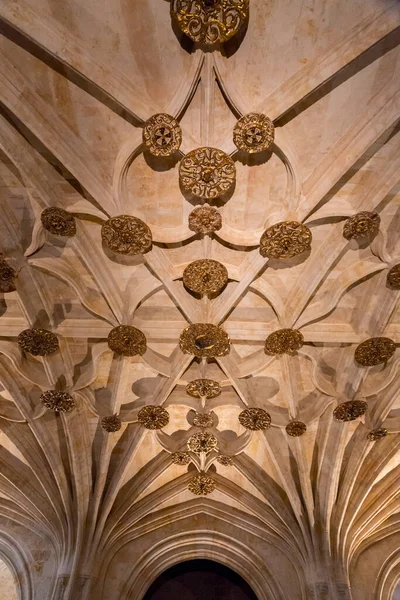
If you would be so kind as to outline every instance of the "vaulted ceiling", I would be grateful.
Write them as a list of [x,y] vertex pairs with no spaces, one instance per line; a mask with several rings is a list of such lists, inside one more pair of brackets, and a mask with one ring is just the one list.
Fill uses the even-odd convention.
[[[7,265],[15,269],[15,290],[0,295],[0,552],[17,557],[23,598],[77,598],[76,581],[82,585],[82,598],[141,598],[147,585],[135,595],[129,564],[166,538],[191,530],[193,537],[187,556],[218,557],[217,547],[241,542],[243,556],[224,562],[240,570],[251,550],[268,574],[268,590],[260,581],[256,590],[261,599],[342,598],[390,600],[400,573],[400,349],[379,366],[363,366],[353,358],[358,344],[370,338],[385,337],[400,345],[399,287],[387,281],[389,270],[400,263],[400,5],[388,0],[251,0],[248,24],[225,44],[214,49],[201,47],[185,37],[171,18],[169,0],[64,0],[3,0],[0,9],[0,248]],[[222,227],[207,235],[189,229],[189,214],[204,201],[186,192],[178,174],[181,160],[191,149],[214,147],[233,157],[237,182],[229,195],[208,202],[221,214]],[[134,256],[114,253],[102,238],[103,223],[121,214],[144,220],[152,234],[151,250]],[[302,222],[312,233],[311,248],[293,258],[273,259],[260,254],[260,238],[265,230],[282,221]],[[236,149],[232,136],[237,119],[251,112],[264,113],[275,123],[275,141],[268,150],[251,155]],[[168,158],[154,156],[142,145],[143,124],[155,113],[167,113],[179,121],[182,132],[181,149]],[[230,336],[229,354],[206,359],[183,351],[179,343],[182,331],[194,322],[218,325]],[[229,279],[221,293],[200,298],[183,284],[183,270],[197,259],[212,259],[226,266]],[[203,462],[192,452],[190,465],[174,465],[170,454],[187,450],[187,438],[203,430],[193,423],[195,412],[213,412],[209,432],[217,438],[219,452],[232,458],[232,466],[219,463],[215,450]],[[147,350],[130,358],[112,351],[106,341],[112,328],[128,324],[145,333]],[[29,328],[42,328],[56,334],[60,348],[48,357],[33,356],[18,345],[18,334]],[[299,329],[305,343],[291,354],[265,353],[265,338],[279,329]],[[75,219],[76,233],[70,237],[51,234],[43,225],[41,214],[50,206],[65,209]],[[379,231],[355,240],[342,235],[346,221],[363,210],[380,215]],[[47,409],[40,398],[44,391],[58,389],[70,394],[76,404],[72,412],[60,413]],[[138,422],[138,412],[148,405],[165,408],[170,420],[162,430],[148,430]],[[264,409],[272,419],[270,428],[252,432],[239,422],[239,414],[248,407]],[[189,396],[185,387],[196,379],[210,379],[220,384],[222,393],[208,400]],[[338,421],[332,414],[339,403],[366,400],[369,410],[351,422]],[[187,488],[192,476],[204,468],[216,484],[213,493],[199,498]],[[118,432],[106,433],[101,419],[116,414],[123,424]],[[285,427],[294,419],[307,425],[304,435],[291,438]],[[389,432],[384,438],[371,442],[367,435],[380,427]],[[97,583],[85,584],[94,571]]]

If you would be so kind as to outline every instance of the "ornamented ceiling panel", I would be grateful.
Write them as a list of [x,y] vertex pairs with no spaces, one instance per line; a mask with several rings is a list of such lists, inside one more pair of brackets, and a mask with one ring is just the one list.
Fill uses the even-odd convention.
[[395,2],[267,2],[260,0],[203,0],[91,1],[4,0],[0,8],[0,386],[0,552],[18,569],[22,599],[140,599],[156,574],[175,561],[192,556],[216,557],[251,578],[259,598],[389,600],[399,577],[400,398],[399,394],[400,134],[399,5]]

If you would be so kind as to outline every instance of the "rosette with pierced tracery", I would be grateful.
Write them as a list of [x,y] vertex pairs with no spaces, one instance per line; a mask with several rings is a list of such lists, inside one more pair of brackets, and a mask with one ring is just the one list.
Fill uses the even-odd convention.
[[387,282],[389,286],[393,289],[398,290],[400,290],[400,264],[396,264],[398,265],[393,266],[388,273],[387,278]]
[[239,421],[246,429],[254,431],[261,430],[265,430],[269,428],[271,424],[271,418],[269,414],[263,409],[259,408],[247,408],[239,414]]
[[217,449],[218,445],[217,438],[212,434],[204,432],[194,434],[190,437],[187,443],[188,450],[196,454],[200,454],[203,453],[207,454],[212,451]]
[[76,233],[76,224],[73,215],[61,208],[55,207],[50,207],[43,210],[41,214],[41,221],[44,228],[52,234],[67,237],[73,237]]
[[233,133],[233,140],[236,146],[239,150],[243,150],[249,153],[254,153],[263,151],[269,148],[272,144],[274,140],[274,126],[271,120],[265,115],[258,113],[251,113],[239,119],[235,126]]
[[214,423],[213,414],[211,413],[199,413],[197,411],[193,419],[193,425],[197,427],[206,428],[212,427]]
[[147,429],[154,430],[162,429],[164,427],[169,423],[169,413],[163,408],[159,406],[148,405],[144,407],[139,411],[138,416],[138,422]]
[[181,466],[183,466],[188,465],[191,461],[190,453],[186,452],[179,451],[171,454],[171,459],[174,465],[175,464]]
[[379,215],[374,212],[363,211],[356,214],[346,220],[343,230],[343,236],[348,240],[353,239],[360,239],[376,233],[379,229],[381,219]]
[[189,325],[181,334],[179,342],[182,351],[201,358],[225,356],[229,353],[230,347],[230,341],[226,332],[221,328],[213,324],[201,323]]
[[305,423],[298,421],[293,421],[289,423],[288,423],[286,427],[286,431],[289,436],[294,437],[299,437],[303,435],[307,431],[307,427]]
[[163,113],[158,113],[149,118],[144,125],[143,134],[143,142],[150,153],[156,156],[169,156],[174,152],[179,149],[182,141],[182,131],[178,122],[170,115]]
[[132,326],[126,325],[120,325],[111,330],[108,336],[108,345],[111,350],[117,354],[118,354],[128,357],[145,354],[147,347],[146,337],[140,330]]
[[40,400],[47,409],[52,410],[56,412],[70,412],[75,406],[75,402],[71,395],[65,392],[58,391],[52,390],[48,390],[41,394]]
[[263,257],[267,257],[271,259],[286,259],[291,258],[304,252],[311,248],[312,235],[310,229],[301,223],[294,221],[284,221],[276,224],[267,229],[260,238],[260,252]]
[[217,462],[224,466],[232,466],[233,464],[233,458],[227,455],[219,454],[216,458]]
[[193,292],[203,295],[207,295],[219,293],[224,288],[228,281],[228,273],[226,268],[224,265],[217,261],[209,259],[200,259],[189,264],[185,269],[183,275],[183,282],[186,287]]
[[237,33],[241,28],[247,19],[249,11],[249,0],[171,0],[171,13],[182,31],[195,42],[208,45],[225,42]]
[[367,437],[369,441],[378,441],[384,438],[388,435],[388,430],[385,428],[378,428],[373,430],[368,433]]
[[127,215],[122,215],[111,218],[103,224],[101,232],[103,244],[112,251],[116,253],[127,255],[137,255],[146,253],[151,249],[152,243],[152,236],[150,228],[141,219]]
[[355,358],[356,362],[363,366],[374,366],[385,362],[392,357],[395,352],[396,348],[395,342],[389,338],[383,337],[377,337],[375,338],[371,338],[359,344],[355,351]]
[[16,290],[15,281],[17,274],[16,270],[11,266],[7,262],[4,258],[0,258],[0,293],[8,293],[12,292]]
[[351,400],[338,405],[335,409],[333,414],[335,419],[339,421],[347,422],[355,420],[361,416],[364,415],[368,408],[367,402],[360,400]]
[[293,354],[303,346],[304,338],[300,331],[292,329],[282,329],[274,332],[269,335],[266,340],[264,349],[266,354],[272,356],[272,355],[287,354]]
[[28,329],[21,332],[18,337],[18,344],[23,350],[35,356],[45,356],[53,354],[59,349],[59,344],[57,336],[51,332],[43,329],[36,328],[32,329]]
[[220,230],[222,226],[222,217],[218,210],[206,204],[196,208],[190,213],[188,220],[189,229],[197,233],[205,234],[214,232]]
[[197,495],[207,495],[211,493],[215,490],[216,485],[214,480],[210,477],[204,473],[199,473],[201,474],[197,475],[190,480],[188,486],[189,491]]
[[117,432],[121,429],[122,423],[120,419],[117,415],[111,415],[103,418],[101,422],[102,428],[109,433]]
[[222,196],[231,191],[235,183],[236,177],[236,169],[233,160],[224,152],[214,148],[206,147],[202,147],[194,150],[185,155],[180,164],[179,173],[180,183],[183,189],[198,197],[209,199],[213,199]]
[[210,399],[218,396],[221,392],[221,388],[218,382],[208,379],[197,379],[187,384],[186,389],[187,394],[193,397]]

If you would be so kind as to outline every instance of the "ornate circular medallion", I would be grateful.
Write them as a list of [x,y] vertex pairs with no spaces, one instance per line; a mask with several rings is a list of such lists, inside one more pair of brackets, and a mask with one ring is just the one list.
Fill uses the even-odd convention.
[[171,459],[174,465],[175,464],[180,466],[184,466],[187,465],[191,462],[191,458],[189,453],[180,451],[172,454],[171,455]]
[[387,276],[387,283],[392,289],[399,290],[400,288],[400,264],[397,264],[391,268]]
[[297,437],[301,436],[307,431],[307,427],[305,423],[298,421],[293,421],[289,423],[288,423],[286,427],[286,431],[289,436],[293,437]]
[[231,466],[233,465],[233,461],[232,457],[226,455],[220,454],[219,454],[216,459],[218,463],[219,463],[224,466]]
[[221,388],[218,382],[213,380],[205,379],[197,379],[187,384],[186,389],[187,394],[193,397],[210,399],[218,396],[221,392]]
[[389,431],[385,428],[380,428],[372,430],[368,433],[367,437],[369,441],[378,441],[383,438],[387,436],[388,432]]
[[41,221],[44,228],[52,234],[67,237],[72,237],[76,235],[76,224],[73,215],[61,208],[55,207],[50,207],[43,210],[41,214]]
[[212,413],[200,413],[196,412],[196,413],[193,420],[193,425],[197,427],[206,428],[212,427],[214,423],[214,421]]
[[284,221],[276,224],[266,230],[261,237],[260,242],[260,252],[263,257],[267,257],[273,259],[284,259],[291,258],[304,252],[311,248],[312,235],[310,229],[306,226],[300,223],[293,221]]
[[185,269],[183,275],[183,282],[186,287],[193,292],[203,295],[215,294],[221,291],[228,282],[228,272],[224,265],[215,260],[207,259],[200,259],[189,264]]
[[169,156],[180,147],[182,140],[182,132],[179,123],[170,115],[163,113],[158,113],[149,118],[144,125],[143,134],[143,141],[148,150],[155,156]]
[[200,454],[203,453],[207,454],[212,451],[217,449],[218,445],[217,438],[212,434],[204,432],[194,434],[190,437],[187,443],[188,450],[196,454]]
[[379,215],[374,212],[363,211],[354,215],[345,222],[343,230],[343,236],[348,240],[353,239],[360,239],[376,233],[379,229],[381,219]]
[[195,208],[190,214],[188,219],[189,229],[197,233],[205,234],[214,232],[220,230],[222,226],[222,218],[220,213],[215,208],[205,204],[206,205]]
[[303,346],[304,338],[300,331],[292,329],[282,329],[274,332],[269,335],[266,340],[264,349],[266,354],[270,356],[280,354],[293,354]]
[[101,424],[103,429],[108,432],[111,433],[119,431],[121,429],[122,423],[120,419],[117,415],[110,415],[112,416],[107,416],[102,419]]
[[17,276],[17,273],[13,267],[9,265],[5,259],[0,258],[0,293],[8,293],[16,291],[15,280]]
[[249,0],[171,0],[171,13],[182,31],[195,42],[210,45],[220,42],[225,42],[238,32],[248,17],[249,9]]
[[371,367],[385,362],[392,357],[395,352],[396,348],[395,342],[388,338],[384,337],[379,337],[375,338],[371,338],[359,344],[355,351],[355,358],[356,362],[363,366],[367,366]]
[[126,215],[121,215],[110,219],[103,224],[101,234],[104,245],[112,251],[116,253],[127,255],[137,255],[146,253],[151,249],[152,243],[152,236],[150,228],[143,221],[138,218]]
[[57,336],[51,332],[43,329],[38,329],[28,329],[21,332],[18,337],[18,343],[21,349],[35,356],[45,356],[54,354],[59,348],[59,344]]
[[179,172],[180,182],[183,189],[198,197],[209,199],[214,199],[227,193],[234,187],[236,176],[236,169],[233,160],[226,154],[222,151],[214,148],[206,147],[202,147],[192,151],[185,155],[180,164]]
[[65,392],[50,390],[43,392],[40,398],[41,401],[47,409],[52,410],[56,412],[70,412],[75,406],[75,402],[71,395]]
[[228,336],[225,331],[221,328],[212,324],[202,323],[197,323],[190,326],[183,330],[180,337],[179,343],[182,351],[201,358],[206,357],[206,358],[224,356],[228,354],[230,349],[230,341]]
[[211,493],[215,490],[215,481],[204,473],[200,473],[202,474],[197,475],[190,480],[188,486],[189,491],[197,495],[207,495]]
[[339,421],[347,422],[355,420],[359,417],[365,414],[368,408],[367,402],[360,400],[355,400],[351,401],[348,401],[338,405],[334,410],[333,414],[335,419]]
[[146,338],[143,332],[132,326],[126,325],[120,325],[111,330],[108,336],[108,345],[111,350],[117,354],[118,354],[128,357],[145,354],[147,347]]
[[259,408],[248,408],[239,413],[239,423],[247,429],[254,431],[261,430],[265,430],[269,428],[271,424],[271,418],[269,414],[263,409]]
[[243,150],[249,153],[254,153],[263,151],[269,148],[272,144],[274,140],[274,126],[271,120],[265,115],[258,113],[251,113],[238,120],[233,132],[233,139],[234,143],[239,150]]
[[157,406],[150,405],[144,407],[139,411],[138,416],[138,420],[141,425],[148,429],[152,430],[156,430],[161,429],[166,426],[169,422],[170,417],[168,412],[164,408]]

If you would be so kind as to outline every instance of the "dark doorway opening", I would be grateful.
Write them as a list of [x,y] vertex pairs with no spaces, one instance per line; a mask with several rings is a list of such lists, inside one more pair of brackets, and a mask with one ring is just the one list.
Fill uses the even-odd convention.
[[241,578],[236,572],[216,562],[207,560],[191,560],[174,566],[163,573],[155,580],[145,595],[143,600],[257,600],[256,596],[246,581]]

